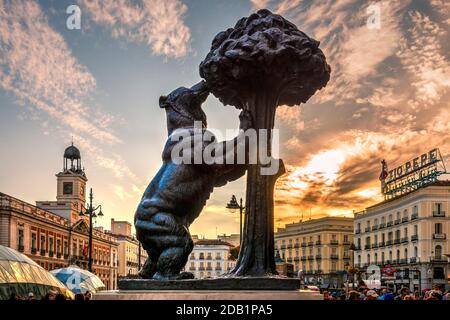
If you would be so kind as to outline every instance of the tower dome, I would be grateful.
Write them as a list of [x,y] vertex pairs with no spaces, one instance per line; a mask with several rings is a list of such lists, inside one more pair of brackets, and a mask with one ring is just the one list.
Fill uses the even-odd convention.
[[81,159],[81,155],[79,149],[77,148],[72,144],[72,145],[66,148],[64,154],[64,158],[72,160],[76,160]]
[[80,172],[80,174],[83,170],[81,166],[81,154],[78,148],[74,146],[72,141],[72,145],[71,145],[65,149],[64,154],[64,171],[69,170],[75,172]]

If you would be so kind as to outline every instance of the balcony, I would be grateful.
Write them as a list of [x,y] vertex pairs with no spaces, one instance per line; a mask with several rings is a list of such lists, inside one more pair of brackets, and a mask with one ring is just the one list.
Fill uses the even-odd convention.
[[381,247],[379,248],[385,247],[385,242],[379,242],[378,246]]
[[384,229],[386,226],[386,224],[384,223],[380,223],[379,228],[380,229]]
[[216,266],[215,271],[222,271],[222,268],[221,267],[217,267]]
[[408,243],[408,237],[403,237],[401,240],[402,243]]
[[401,220],[400,219],[396,219],[394,222],[394,225],[397,225],[401,223]]
[[395,239],[394,242],[394,244],[400,244],[400,239]]
[[53,257],[54,256],[54,252],[53,251],[49,251],[49,257]]
[[374,231],[378,230],[379,228],[379,226],[378,225],[374,225],[371,230]]
[[293,245],[292,244],[288,244],[287,247],[287,249],[292,249],[293,247]]
[[319,246],[322,245],[322,242],[319,240],[315,242],[315,245]]
[[45,256],[46,253],[44,249],[43,251],[41,248],[40,253],[41,256]]
[[330,245],[338,245],[339,244],[338,240],[331,240],[330,243]]
[[203,271],[206,269],[203,267],[199,267],[198,269],[199,271]]
[[411,220],[415,220],[418,219],[418,213],[413,213],[411,216]]
[[196,268],[191,266],[190,268],[189,266],[189,271],[195,271],[196,269]]
[[330,259],[334,260],[338,260],[339,259],[339,255],[337,254],[330,254]]
[[282,244],[280,247],[281,251],[282,250],[286,249],[286,245]]
[[418,235],[412,235],[411,237],[411,241],[418,241]]
[[344,240],[343,243],[343,245],[350,245],[351,244],[349,240]]
[[392,246],[393,245],[393,241],[392,240],[388,240],[387,242],[386,240],[386,246]]
[[301,243],[302,248],[303,247],[306,247],[307,246],[306,242],[305,242]]
[[441,211],[443,210],[439,211],[433,211],[433,217],[445,217],[445,211]]
[[23,252],[24,252],[24,246],[23,245],[19,245],[18,247],[18,251]]
[[375,243],[371,245],[372,250],[373,249],[378,248],[378,244],[376,243]]
[[68,254],[64,254],[64,257],[63,257],[66,261],[69,257],[69,255]]
[[212,271],[213,270],[211,266],[209,266],[205,269],[208,271]]
[[35,247],[33,248],[31,248],[31,252],[32,254],[36,254],[37,250]]
[[360,229],[356,229],[355,232],[355,234],[360,234],[361,232],[361,230]]
[[448,260],[448,258],[444,256],[431,256],[430,258],[430,262],[439,263],[446,263]]
[[207,255],[206,260],[212,260],[212,256],[208,256]]
[[394,224],[392,223],[394,222],[391,221],[387,222],[386,226],[389,227],[390,227]]
[[410,263],[418,263],[419,261],[417,257],[414,257],[410,258]]
[[359,246],[355,246],[355,251],[360,251],[361,249],[361,247]]
[[301,259],[301,261],[306,261],[307,260],[306,256],[302,256]]
[[403,223],[405,223],[409,221],[409,218],[407,217],[403,217],[401,221]]
[[300,246],[300,243],[296,242],[298,243],[295,243],[294,247],[297,248],[301,247]]
[[343,258],[345,260],[349,260],[352,258],[348,255],[345,255],[344,253]]
[[313,241],[309,241],[308,244],[308,246],[313,246],[314,244],[314,242]]
[[399,264],[407,264],[408,263],[408,259],[400,259],[399,262]]
[[298,257],[294,257],[294,261],[297,262],[300,260],[300,257],[296,256]]
[[60,252],[57,252],[56,256],[58,259],[62,257],[60,256],[62,256]]
[[309,255],[308,258],[308,260],[313,260],[314,258],[314,256],[313,255]]
[[371,228],[370,230],[370,227],[366,227],[365,230],[365,232],[370,232]]
[[322,255],[320,254],[318,254],[315,256],[316,260],[321,260],[322,259]]
[[446,240],[446,234],[441,233],[437,234],[439,233],[434,233],[433,235],[433,239],[436,240]]
[[370,244],[366,244],[364,247],[365,250],[367,250],[371,249],[371,245]]

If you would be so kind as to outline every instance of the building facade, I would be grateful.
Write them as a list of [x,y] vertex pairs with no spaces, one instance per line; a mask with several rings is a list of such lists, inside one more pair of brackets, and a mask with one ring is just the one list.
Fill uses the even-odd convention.
[[[79,216],[79,212],[85,205],[85,186],[87,179],[81,165],[81,159],[79,151],[73,145],[65,150],[63,171],[57,174],[57,201],[38,201],[34,205],[0,192],[0,244],[14,249],[25,254],[47,270],[51,270],[75,264],[87,270],[88,260],[89,236],[89,225],[87,219]],[[94,228],[93,233],[92,251],[93,271],[104,283],[108,289],[115,289],[117,281],[117,267],[118,245],[114,238],[99,228]]]
[[[450,181],[438,181],[427,186],[402,196],[379,203],[355,214],[354,226],[355,230],[355,263],[363,272],[370,266],[376,266],[375,270],[379,270],[381,283],[396,288],[406,286],[416,290],[430,288],[436,285],[443,287],[448,284],[450,273],[448,258],[450,251],[449,237],[450,229]],[[388,276],[382,270],[389,266],[394,272]]]
[[322,282],[331,275],[345,271],[348,267],[352,265],[352,255],[350,249],[353,239],[353,218],[339,217],[326,217],[323,218],[288,224],[283,228],[279,228],[275,234],[275,246],[282,260],[293,265],[294,274],[302,273],[306,280],[312,279],[318,282]]
[[216,239],[213,240],[205,239],[195,241],[193,250],[183,270],[194,274],[195,278],[201,279],[204,278],[213,278],[218,277],[234,268],[236,261],[230,256],[230,249],[234,246],[226,242]]
[[147,252],[142,247],[136,237],[132,235],[132,225],[127,221],[116,221],[111,218],[111,232],[118,244],[118,273],[119,277],[137,277],[140,269],[144,264],[147,258]]

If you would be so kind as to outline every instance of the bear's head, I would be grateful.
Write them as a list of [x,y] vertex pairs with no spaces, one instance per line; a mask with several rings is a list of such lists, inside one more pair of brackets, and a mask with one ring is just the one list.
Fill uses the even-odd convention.
[[173,91],[167,96],[160,96],[159,103],[160,107],[166,110],[168,134],[170,135],[173,130],[180,128],[187,128],[194,127],[194,121],[201,121],[205,129],[207,125],[206,116],[201,107],[204,102],[207,98],[209,94],[209,90],[204,81],[202,81],[190,88],[181,87]]

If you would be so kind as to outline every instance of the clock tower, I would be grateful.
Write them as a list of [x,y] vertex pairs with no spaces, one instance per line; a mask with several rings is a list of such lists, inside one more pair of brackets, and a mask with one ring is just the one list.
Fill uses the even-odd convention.
[[57,179],[57,202],[71,202],[73,207],[78,211],[85,206],[86,198],[86,186],[87,178],[81,164],[81,155],[79,149],[75,147],[73,144],[64,151],[63,170],[56,175]]

